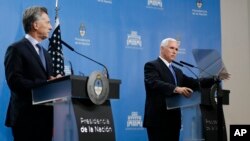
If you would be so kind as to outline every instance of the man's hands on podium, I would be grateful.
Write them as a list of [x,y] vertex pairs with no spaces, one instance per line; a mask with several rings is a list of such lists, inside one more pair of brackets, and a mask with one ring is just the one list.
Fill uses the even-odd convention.
[[59,73],[58,75],[54,77],[55,76],[50,76],[48,80],[46,81],[49,81],[57,79],[62,77],[61,73],[60,75]]
[[177,93],[182,95],[186,97],[187,98],[191,97],[191,95],[193,92],[193,90],[187,87],[178,87],[178,86],[174,89],[174,93]]

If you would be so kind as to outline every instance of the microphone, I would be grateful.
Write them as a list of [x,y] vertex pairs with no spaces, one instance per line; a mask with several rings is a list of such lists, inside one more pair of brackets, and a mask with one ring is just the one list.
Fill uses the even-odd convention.
[[[182,61],[179,62],[187,66],[198,69],[199,70],[202,72],[204,72],[214,79],[216,83],[220,83],[221,81],[219,77],[220,76],[215,76],[210,73],[206,71],[205,70],[205,69],[200,68],[186,62]],[[191,71],[191,69],[187,67],[190,71]]]
[[73,67],[71,61],[67,61],[69,62],[71,74],[74,75]]
[[195,66],[189,63],[182,61],[180,61],[180,63],[190,67],[195,68],[201,71],[202,72],[204,72],[210,76],[214,76],[213,77],[215,76],[209,73],[203,69]]
[[[72,51],[76,52],[75,51],[73,47],[72,47],[62,40],[60,40],[62,44],[66,46],[66,47]],[[52,40],[50,39],[49,39],[50,41]]]
[[182,61],[180,61],[180,63],[186,65],[190,67],[194,67],[194,66],[186,62]]
[[173,60],[172,62],[175,64],[176,64],[181,67],[184,67],[184,65],[180,63]]
[[[181,61],[180,62],[180,63],[175,61],[171,61],[174,63],[182,67],[185,67],[187,69],[194,75],[198,82],[198,86],[199,90],[202,90],[201,86],[201,82],[200,79],[197,74],[193,72],[190,68],[191,67],[195,67],[194,66],[188,63]],[[187,67],[188,65],[189,67]]]
[[[175,64],[179,65],[179,66],[187,68],[198,80],[199,78],[190,68],[183,65],[185,63],[181,64],[182,61],[180,61],[180,63],[173,60],[172,62]],[[190,65],[191,65],[191,64],[190,63]],[[189,66],[189,65],[188,64],[188,66]]]
[[[75,49],[62,40],[60,40],[62,44],[72,51],[81,56],[89,60],[94,62],[99,65],[103,67],[106,73],[108,79],[109,79],[109,75],[107,67],[103,64],[93,59],[91,59],[91,58],[76,51],[75,50]],[[49,41],[52,42],[52,40],[53,39],[49,38]]]

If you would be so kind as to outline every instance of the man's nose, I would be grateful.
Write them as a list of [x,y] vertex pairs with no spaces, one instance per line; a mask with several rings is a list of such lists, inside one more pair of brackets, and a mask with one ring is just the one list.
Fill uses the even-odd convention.
[[52,25],[50,23],[49,30],[52,30]]

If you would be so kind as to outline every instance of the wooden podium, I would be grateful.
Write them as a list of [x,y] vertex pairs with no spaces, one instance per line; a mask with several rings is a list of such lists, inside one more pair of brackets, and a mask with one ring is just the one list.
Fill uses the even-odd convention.
[[100,105],[96,105],[92,103],[88,96],[87,89],[87,83],[88,77],[77,76],[75,75],[69,75],[52,81],[33,89],[32,91],[33,97],[33,104],[41,104],[54,107],[54,128],[53,141],[75,141],[90,140],[101,141],[106,140],[111,141],[115,141],[115,131],[111,107],[110,103],[110,99],[119,99],[119,89],[121,81],[113,79],[109,79],[109,95],[107,99],[104,103]]

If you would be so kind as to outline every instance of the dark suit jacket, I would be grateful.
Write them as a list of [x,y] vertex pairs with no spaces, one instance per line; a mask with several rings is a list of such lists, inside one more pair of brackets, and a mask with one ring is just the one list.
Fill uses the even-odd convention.
[[9,46],[6,52],[5,57],[4,63],[5,67],[5,74],[8,85],[11,91],[11,95],[6,119],[6,126],[12,126],[20,124],[25,125],[25,123],[33,121],[33,122],[39,122],[42,120],[48,120],[48,124],[52,124],[51,119],[53,119],[53,112],[52,107],[44,106],[32,106],[32,98],[31,89],[36,86],[40,85],[46,82],[50,75],[52,75],[52,62],[50,56],[44,48],[44,53],[47,67],[46,71],[44,68],[38,54],[30,42],[25,38],[23,39]]
[[[175,126],[179,126],[180,128],[181,122],[180,111],[179,109],[171,110],[166,110],[166,98],[174,96],[178,94],[173,93],[174,90],[176,86],[175,85],[174,77],[169,69],[160,58],[150,62],[147,62],[144,67],[144,78],[146,93],[145,111],[144,116],[144,121],[143,126],[145,127],[156,126],[161,127],[165,126],[169,124],[174,124],[174,121],[177,121]],[[185,86],[190,88],[194,90],[198,90],[199,86],[198,80],[192,78],[187,76],[179,69],[173,65],[172,65],[174,70],[176,74],[177,84],[182,87]],[[202,79],[201,82],[203,87],[207,87],[211,86],[214,82],[214,80],[212,79]]]

